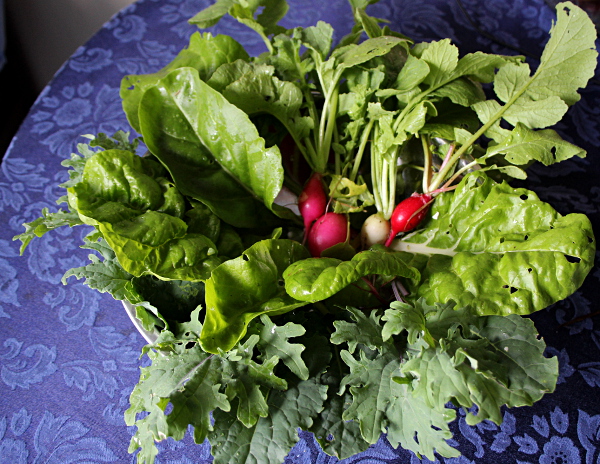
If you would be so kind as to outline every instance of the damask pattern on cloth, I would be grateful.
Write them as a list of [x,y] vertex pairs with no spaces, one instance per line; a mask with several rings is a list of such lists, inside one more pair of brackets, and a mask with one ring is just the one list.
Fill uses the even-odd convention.
[[[119,13],[69,59],[36,101],[2,162],[0,178],[0,213],[4,219],[0,242],[0,464],[47,464],[135,462],[126,450],[133,431],[122,420],[130,392],[138,380],[143,342],[119,303],[73,280],[66,287],[60,282],[64,272],[87,262],[87,252],[78,248],[86,230],[62,228],[31,243],[24,256],[19,258],[19,244],[11,239],[22,231],[22,223],[38,217],[42,208],[57,209],[56,199],[63,194],[55,185],[67,178],[60,162],[76,150],[84,134],[110,133],[129,128],[118,97],[121,77],[126,74],[155,72],[171,60],[196,29],[187,23],[188,18],[212,3],[208,0],[141,0]],[[463,412],[452,426],[462,457],[435,461],[446,464],[466,464],[482,462],[526,464],[600,464],[600,320],[593,315],[599,310],[600,268],[595,269],[580,291],[569,298],[531,317],[548,345],[547,354],[559,358],[560,374],[557,389],[533,407],[506,410],[500,427],[486,421],[474,427],[467,426]],[[455,0],[383,0],[369,9],[373,16],[388,19],[397,30],[419,41],[450,37],[464,53],[478,50],[515,55],[514,49],[526,50],[531,56],[539,56],[555,14],[543,0],[464,0],[460,2],[477,25],[513,48],[509,50],[477,32]],[[568,161],[550,169],[534,168],[526,184],[562,213],[579,212],[587,214],[600,232],[600,126],[600,90],[597,77],[558,128],[562,135],[588,151],[588,158]],[[309,26],[324,18],[341,34],[353,20],[346,0],[308,1],[293,0],[285,24]],[[157,464],[203,464],[212,462],[209,443],[194,445],[190,434],[180,443],[170,439],[160,443]],[[343,460],[344,464],[423,463],[412,453],[392,447],[383,436],[377,444],[359,455]],[[301,431],[300,440],[285,460],[285,464],[332,464],[339,461],[323,453],[312,435]],[[210,31],[214,34],[227,33],[242,43],[252,55],[262,52],[264,46],[258,35],[233,20],[225,19]]]

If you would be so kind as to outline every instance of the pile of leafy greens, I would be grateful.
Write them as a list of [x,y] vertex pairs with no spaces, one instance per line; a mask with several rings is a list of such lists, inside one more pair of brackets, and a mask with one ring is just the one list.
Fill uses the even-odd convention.
[[[298,439],[298,428],[313,432],[326,453],[344,458],[367,449],[385,432],[389,441],[430,459],[459,455],[449,442],[457,407],[466,409],[468,424],[502,420],[500,408],[531,405],[556,387],[558,360],[544,357],[544,344],[528,316],[576,292],[593,265],[595,241],[588,217],[578,214],[561,215],[531,191],[509,186],[508,177],[524,178],[528,166],[536,161],[547,165],[586,153],[550,129],[579,98],[578,91],[593,74],[596,63],[595,28],[584,12],[568,1],[557,6],[557,19],[538,68],[532,72],[522,58],[475,53],[462,56],[449,40],[417,44],[367,14],[368,0],[351,0],[356,22],[352,32],[333,47],[333,28],[324,22],[308,28],[285,29],[278,24],[288,9],[285,0],[220,0],[190,20],[205,29],[228,13],[260,34],[269,51],[253,58],[230,36],[195,33],[173,61],[157,73],[124,77],[121,90],[124,112],[148,149],[146,156],[137,156],[139,138],[131,141],[128,133],[94,136],[63,164],[69,168],[64,210],[45,211],[18,236],[23,245],[59,226],[92,225],[83,246],[93,251],[88,265],[65,273],[133,305],[145,330],[160,332],[157,341],[142,350],[152,363],[143,368],[124,420],[138,427],[130,446],[140,463],[152,464],[158,452],[155,443],[168,437],[181,439],[191,424],[196,443],[209,438],[215,463],[281,463]],[[348,216],[354,229],[375,210],[388,220],[395,203],[417,190],[439,193],[423,224],[391,245],[363,248],[352,239],[313,258],[302,242],[302,220],[280,198],[282,191],[299,193],[307,172],[319,172],[329,183],[329,209]]]

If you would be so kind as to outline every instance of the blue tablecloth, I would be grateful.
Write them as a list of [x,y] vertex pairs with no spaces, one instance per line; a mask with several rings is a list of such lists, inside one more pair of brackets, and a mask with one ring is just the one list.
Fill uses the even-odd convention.
[[[23,257],[18,257],[19,244],[10,239],[23,231],[22,223],[36,218],[44,206],[56,210],[55,199],[63,193],[55,186],[66,177],[60,162],[74,152],[82,134],[109,133],[128,128],[120,103],[118,87],[123,74],[154,72],[172,59],[195,29],[186,20],[211,2],[207,0],[140,0],[115,16],[67,61],[34,104],[3,160],[0,179],[0,212],[4,226],[0,234],[0,464],[134,462],[127,449],[133,430],[124,424],[123,413],[128,406],[128,397],[139,376],[140,351],[145,342],[130,322],[120,303],[73,280],[65,287],[59,282],[65,270],[85,264],[87,252],[78,248],[85,231],[64,228],[33,242]],[[594,464],[600,462],[600,307],[600,271],[595,269],[577,294],[532,317],[548,346],[547,355],[559,356],[560,374],[557,390],[532,407],[506,410],[502,426],[486,423],[470,428],[461,414],[453,427],[462,458],[440,460],[448,464],[477,462]],[[420,41],[450,37],[464,53],[477,50],[516,54],[474,29],[474,24],[511,47],[539,56],[554,17],[554,11],[543,0],[463,0],[469,19],[455,0],[385,0],[370,9],[372,16],[390,19],[395,29]],[[600,88],[597,80],[582,92],[582,98],[558,127],[563,137],[588,150],[588,158],[571,160],[548,170],[534,167],[526,184],[562,213],[577,212],[588,214],[600,232],[600,149]],[[347,31],[353,19],[345,0],[310,1],[292,0],[287,25],[311,25],[321,18],[331,23],[339,33]],[[182,442],[162,441],[157,464],[210,463],[210,444],[194,445],[189,435]],[[382,437],[378,444],[344,463],[417,463],[417,457],[406,451],[392,448]],[[331,463],[338,461],[322,453],[312,436],[301,432],[301,439],[285,460],[286,464]],[[255,54],[263,47],[257,34],[231,20],[224,20],[213,31],[231,34]]]

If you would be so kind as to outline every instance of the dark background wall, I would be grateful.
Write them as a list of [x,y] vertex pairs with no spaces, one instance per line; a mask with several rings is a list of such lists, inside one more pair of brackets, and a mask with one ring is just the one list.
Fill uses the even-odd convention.
[[[0,0],[0,9],[4,14],[4,29],[6,62],[0,71],[0,158],[3,156],[12,138],[38,95],[68,57],[118,11],[135,1],[133,0]],[[0,35],[3,28],[0,24]]]

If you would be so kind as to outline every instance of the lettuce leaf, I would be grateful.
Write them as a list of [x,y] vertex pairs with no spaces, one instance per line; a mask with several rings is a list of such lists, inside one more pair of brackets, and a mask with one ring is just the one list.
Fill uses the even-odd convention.
[[96,227],[116,254],[120,264],[126,272],[138,277],[148,274],[164,279],[199,281],[207,279],[212,269],[220,264],[215,244],[204,235],[187,232],[188,227],[184,219],[184,199],[165,178],[156,177],[156,170],[160,171],[160,166],[151,160],[140,157],[129,151],[113,149],[98,152],[86,162],[81,181],[68,189],[69,203],[78,213],[83,222]]

